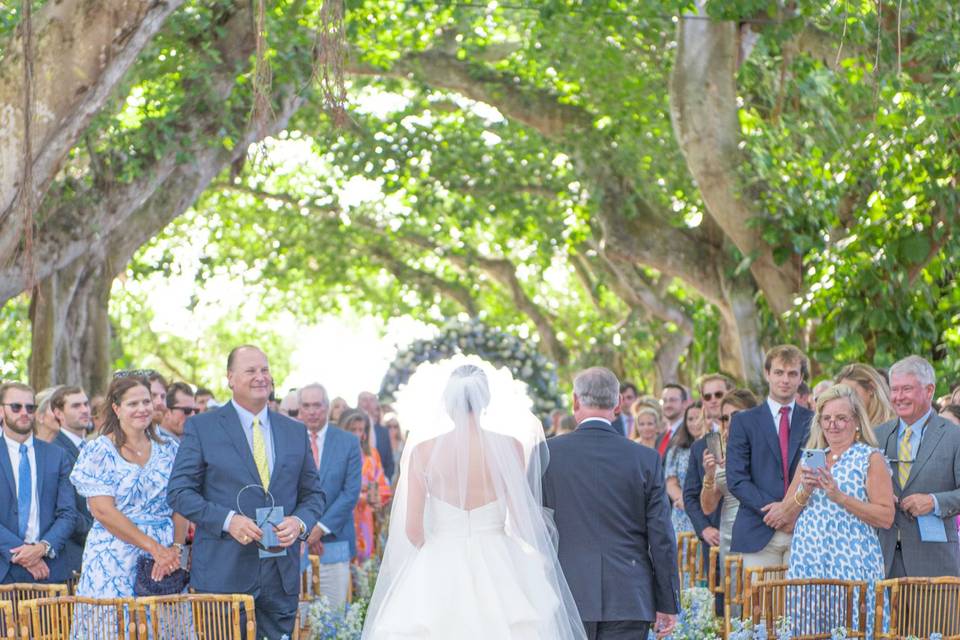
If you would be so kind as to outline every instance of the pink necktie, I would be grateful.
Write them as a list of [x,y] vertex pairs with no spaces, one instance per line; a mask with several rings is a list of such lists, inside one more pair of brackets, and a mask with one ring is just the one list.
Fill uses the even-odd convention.
[[784,483],[784,495],[786,495],[790,482],[789,472],[790,466],[790,462],[788,458],[789,440],[789,419],[790,409],[788,405],[780,408],[779,438],[780,449],[782,460]]
[[317,440],[318,434],[312,431],[310,434],[312,452],[316,467],[319,469],[319,464],[320,460]]

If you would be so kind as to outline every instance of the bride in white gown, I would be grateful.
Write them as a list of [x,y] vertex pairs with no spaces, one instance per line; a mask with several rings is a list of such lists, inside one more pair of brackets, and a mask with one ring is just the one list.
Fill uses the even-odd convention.
[[547,463],[542,427],[529,410],[530,400],[505,370],[496,370],[477,358],[458,357],[442,364],[421,366],[398,398],[397,407],[404,425],[411,428],[401,461],[401,471],[391,514],[389,533],[380,572],[370,603],[362,637],[367,640],[458,639],[497,640],[506,639],[561,640],[586,638],[585,631],[558,562],[550,520],[543,512],[540,497],[540,476]]

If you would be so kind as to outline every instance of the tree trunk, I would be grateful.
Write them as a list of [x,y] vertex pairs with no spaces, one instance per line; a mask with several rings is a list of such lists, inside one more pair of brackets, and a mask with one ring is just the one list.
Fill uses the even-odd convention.
[[719,357],[721,370],[746,384],[751,390],[760,391],[764,388],[763,367],[763,351],[760,341],[759,313],[756,302],[757,289],[747,275],[734,279],[723,278],[723,293],[727,304],[718,305],[720,316]]
[[80,385],[91,395],[104,392],[109,382],[110,366],[110,328],[108,308],[113,272],[100,254],[91,252],[82,259],[42,281],[34,290],[30,310],[32,328],[31,353],[29,365],[30,383],[37,390],[57,384]]
[[658,395],[666,383],[680,383],[679,371],[680,359],[688,350],[693,341],[693,334],[679,331],[662,338],[654,359],[655,377],[656,375],[654,393]]
[[[34,202],[39,203],[67,154],[82,132],[103,106],[145,46],[162,26],[169,15],[182,4],[184,0],[116,0],[110,1],[61,0],[45,4],[35,15],[32,22],[34,65],[34,114],[32,136]],[[0,256],[11,256],[20,240],[19,220],[12,213],[22,185],[24,134],[23,24],[0,45],[7,53],[0,69]]]

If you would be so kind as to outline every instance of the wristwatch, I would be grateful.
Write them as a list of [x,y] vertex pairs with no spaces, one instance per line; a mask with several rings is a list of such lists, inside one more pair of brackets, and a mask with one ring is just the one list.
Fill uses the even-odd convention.
[[56,559],[56,553],[53,549],[51,544],[43,539],[38,542],[43,545],[45,549],[44,557],[51,559]]

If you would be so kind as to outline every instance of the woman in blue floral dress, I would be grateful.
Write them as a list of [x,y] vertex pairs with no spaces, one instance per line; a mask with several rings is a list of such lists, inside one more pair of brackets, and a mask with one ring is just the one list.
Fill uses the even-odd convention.
[[[865,408],[855,391],[841,383],[832,387],[819,396],[807,447],[813,449],[825,449],[827,469],[814,470],[801,466],[782,505],[782,513],[774,513],[775,518],[796,519],[787,578],[825,578],[866,581],[868,585],[866,596],[868,614],[874,611],[875,582],[884,578],[884,563],[876,528],[888,528],[893,524],[895,506],[891,471],[878,445]],[[828,632],[843,621],[826,618],[824,607],[791,607],[790,614],[795,626],[802,620],[807,628],[812,624],[821,632]],[[867,615],[866,637],[873,637],[873,615]]]
[[675,535],[684,532],[693,532],[694,528],[685,510],[682,493],[689,463],[690,449],[694,441],[702,435],[702,420],[688,421],[688,412],[685,411],[683,420],[671,438],[666,452],[664,466],[664,473],[666,481],[666,490],[673,506],[671,513],[671,519]]
[[[107,393],[107,418],[99,437],[84,447],[71,474],[71,480],[79,494],[87,498],[94,521],[86,541],[77,595],[95,598],[132,597],[138,557],[151,556],[155,562],[152,578],[161,579],[180,566],[180,553],[174,540],[182,546],[186,533],[186,521],[172,512],[166,501],[166,488],[177,450],[176,442],[157,435],[151,422],[152,404],[149,384],[143,377],[129,376],[114,379]],[[108,637],[104,620],[78,605],[72,630],[73,638]]]

